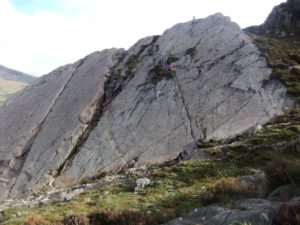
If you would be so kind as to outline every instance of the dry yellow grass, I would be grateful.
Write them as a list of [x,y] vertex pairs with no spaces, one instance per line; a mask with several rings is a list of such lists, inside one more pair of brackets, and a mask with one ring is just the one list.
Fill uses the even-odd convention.
[[8,96],[22,89],[28,85],[28,84],[16,81],[1,79],[0,80],[0,105],[5,101]]

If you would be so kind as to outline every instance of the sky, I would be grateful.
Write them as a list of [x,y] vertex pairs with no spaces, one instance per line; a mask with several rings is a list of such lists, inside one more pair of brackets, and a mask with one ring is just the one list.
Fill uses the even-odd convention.
[[167,29],[178,23],[192,20],[193,16],[197,18],[204,18],[212,14],[220,12],[229,17],[243,28],[249,26],[262,24],[274,6],[286,0],[253,0],[249,1],[235,0],[0,0],[0,64],[36,76],[40,76],[49,72],[62,65],[74,62],[93,52],[114,47],[127,49],[140,39],[146,36],[161,34]]

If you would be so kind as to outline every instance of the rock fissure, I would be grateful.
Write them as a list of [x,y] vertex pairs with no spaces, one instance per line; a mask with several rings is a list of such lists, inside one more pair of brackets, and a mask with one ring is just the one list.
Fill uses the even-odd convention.
[[194,139],[195,143],[197,139],[194,134],[192,124],[192,118],[187,105],[186,104],[182,88],[177,78],[175,76],[174,79],[175,80],[178,87],[178,91],[179,90],[182,102],[184,108],[187,116],[187,118],[189,122],[190,134],[193,139]]
[[[25,146],[24,151],[21,155],[20,157],[22,158],[21,166],[19,167],[19,171],[23,170],[24,165],[31,148],[35,140],[39,133],[42,129],[45,122],[49,114],[52,110],[53,106],[54,106],[61,95],[66,88],[68,84],[71,80],[74,74],[79,67],[83,64],[84,60],[80,60],[77,66],[74,68],[73,69],[65,83],[62,87],[58,94],[57,94],[48,110],[45,114],[44,118],[43,119],[38,126],[34,129],[35,133],[33,135],[30,139]],[[18,179],[18,174],[12,183],[11,184],[8,193],[8,197],[10,197],[12,189],[13,189]]]
[[[157,140],[157,142],[159,142],[166,139],[166,138],[170,136],[176,132],[176,130],[177,130],[183,126],[185,126],[185,123],[181,123],[183,124],[180,124],[173,128],[172,131],[165,135],[164,135]],[[137,158],[136,162],[137,161],[138,161],[139,158],[149,151],[150,148],[154,146],[155,145],[151,144],[150,145],[146,147],[146,149],[141,152]]]
[[[132,73],[128,74],[125,78],[120,76],[120,71],[118,71],[118,66],[124,61],[124,57],[120,57],[117,63],[111,68],[111,75],[107,79],[104,84],[104,94],[102,98],[98,102],[94,113],[91,120],[87,123],[87,127],[79,138],[76,144],[64,161],[58,168],[55,173],[55,177],[58,177],[72,161],[74,157],[87,140],[90,134],[98,124],[105,111],[107,107],[112,101],[123,89],[133,78],[134,74]],[[134,57],[138,61],[142,53],[150,46],[154,44],[157,40],[158,36],[154,36],[152,41],[150,44],[142,46],[139,51]],[[118,84],[119,79],[122,81]],[[126,160],[122,159],[124,162]],[[128,58],[127,63],[128,65]]]
[[121,160],[124,164],[124,165],[128,164],[125,162],[127,161],[123,159],[123,154],[121,150],[120,146],[114,136],[112,131],[109,132],[111,140],[113,143],[115,148],[111,148],[114,149],[116,153]]
[[235,115],[238,115],[240,111],[244,109],[250,102],[253,97],[255,97],[255,95],[252,96],[247,100],[245,102],[239,109],[237,109],[235,113],[230,116],[220,124],[219,123],[219,127],[218,125],[214,130],[215,131],[219,128],[221,127],[231,119],[233,119],[231,118]]

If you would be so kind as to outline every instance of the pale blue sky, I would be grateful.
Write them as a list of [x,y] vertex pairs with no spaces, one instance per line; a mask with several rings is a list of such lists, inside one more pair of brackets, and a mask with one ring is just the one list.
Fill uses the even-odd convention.
[[59,3],[63,1],[57,0],[11,0],[11,1],[16,8],[16,10],[24,12],[29,14],[33,14],[35,10],[39,9],[39,10],[58,11],[59,11],[61,7]]
[[272,8],[285,0],[253,0],[249,1],[235,0],[118,0],[0,0],[0,25],[1,29],[0,42],[0,64],[38,76],[49,72],[57,67],[77,60],[94,51],[114,47],[128,48],[142,37],[159,34],[177,23],[191,20],[194,16],[198,18],[203,18],[216,12],[220,12],[227,16],[231,17],[232,21],[236,22],[242,27],[263,23]]

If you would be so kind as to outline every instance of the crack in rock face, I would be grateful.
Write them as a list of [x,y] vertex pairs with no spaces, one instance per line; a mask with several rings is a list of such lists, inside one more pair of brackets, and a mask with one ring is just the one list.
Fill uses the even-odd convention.
[[161,162],[175,158],[179,153],[192,151],[199,138],[226,138],[245,131],[252,127],[265,123],[274,116],[281,113],[287,102],[292,102],[287,95],[287,89],[278,81],[268,80],[272,71],[267,66],[266,60],[244,32],[228,18],[220,14],[216,14],[204,19],[178,24],[167,30],[160,36],[147,37],[139,41],[127,51],[120,49],[113,49],[96,52],[73,64],[62,67],[39,79],[12,98],[0,110],[0,188],[1,198],[22,196],[48,185],[62,187],[78,183],[83,178],[96,176],[102,172],[117,172],[129,164],[143,166]]

